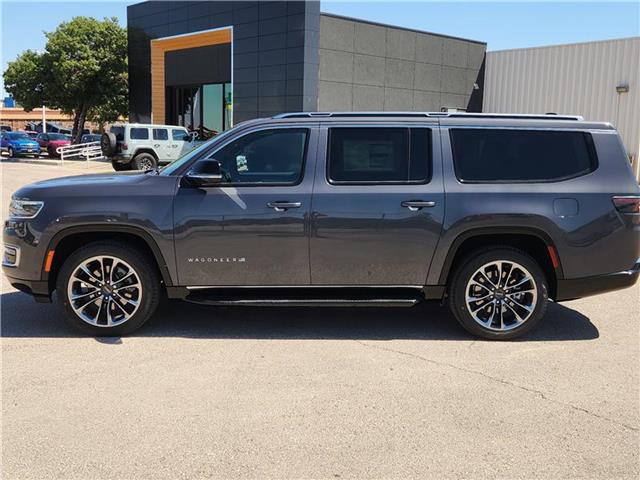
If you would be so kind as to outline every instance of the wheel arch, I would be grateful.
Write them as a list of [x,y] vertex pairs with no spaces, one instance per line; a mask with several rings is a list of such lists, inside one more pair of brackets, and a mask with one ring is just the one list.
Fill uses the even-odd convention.
[[159,157],[158,156],[154,149],[146,147],[142,147],[137,149],[132,156],[132,159],[136,159],[134,158],[139,155],[144,153],[152,155],[156,160],[157,161]]
[[68,256],[79,247],[93,241],[106,240],[120,240],[127,243],[131,243],[149,255],[155,264],[162,280],[166,287],[173,287],[173,282],[164,255],[151,235],[140,228],[122,225],[114,226],[99,224],[95,225],[86,225],[66,228],[57,233],[48,244],[47,252],[54,251],[53,262],[49,272],[46,271],[45,266],[47,260],[46,255],[41,269],[42,275],[41,280],[48,282],[49,292],[52,292],[55,288],[56,279],[62,265]]
[[[493,227],[489,228],[482,228],[466,231],[457,236],[451,245],[445,259],[439,278],[439,285],[448,285],[452,274],[463,259],[473,251],[493,245],[500,246],[509,246],[517,248],[531,255],[540,265],[544,272],[549,284],[549,297],[555,298],[557,290],[557,280],[564,278],[561,261],[556,247],[551,237],[544,231],[531,227]],[[554,259],[552,255],[555,255],[556,266],[554,266]]]

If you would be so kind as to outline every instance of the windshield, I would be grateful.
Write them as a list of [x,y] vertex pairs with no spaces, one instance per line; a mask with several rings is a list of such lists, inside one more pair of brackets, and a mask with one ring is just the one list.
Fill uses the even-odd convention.
[[67,139],[66,135],[58,133],[50,133],[49,136],[49,140],[67,140]]
[[221,133],[214,137],[210,140],[191,150],[181,157],[161,169],[160,174],[163,175],[171,175],[183,165],[188,162],[193,158],[197,156],[202,152],[210,148],[224,138],[235,129],[232,128]]
[[5,133],[6,137],[12,140],[30,140],[30,139],[27,134],[23,133]]

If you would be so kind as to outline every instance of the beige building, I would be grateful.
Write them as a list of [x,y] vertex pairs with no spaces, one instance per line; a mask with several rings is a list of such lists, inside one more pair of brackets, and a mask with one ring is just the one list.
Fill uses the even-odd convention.
[[487,52],[483,112],[512,113],[541,113],[578,114],[589,120],[610,122],[620,131],[636,176],[640,180],[640,37],[543,47]]

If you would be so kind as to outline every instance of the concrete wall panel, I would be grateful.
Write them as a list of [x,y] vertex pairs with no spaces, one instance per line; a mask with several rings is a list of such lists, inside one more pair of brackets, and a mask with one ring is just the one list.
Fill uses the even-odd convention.
[[[348,110],[350,104],[355,111],[372,110],[431,110],[440,111],[445,98],[450,106],[466,109],[474,89],[474,84],[482,66],[486,44],[378,24],[326,14],[320,14],[319,78],[321,83],[317,103],[317,110],[330,110],[329,106],[334,106],[336,110]],[[345,99],[345,103],[339,103],[338,98]],[[454,95],[443,97],[442,92]]]

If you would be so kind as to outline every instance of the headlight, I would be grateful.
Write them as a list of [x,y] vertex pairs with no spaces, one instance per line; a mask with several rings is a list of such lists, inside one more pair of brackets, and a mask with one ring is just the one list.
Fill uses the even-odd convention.
[[23,219],[30,219],[35,217],[41,210],[43,208],[44,202],[40,201],[34,201],[22,199],[18,199],[12,198],[9,208],[9,212],[10,218]]

